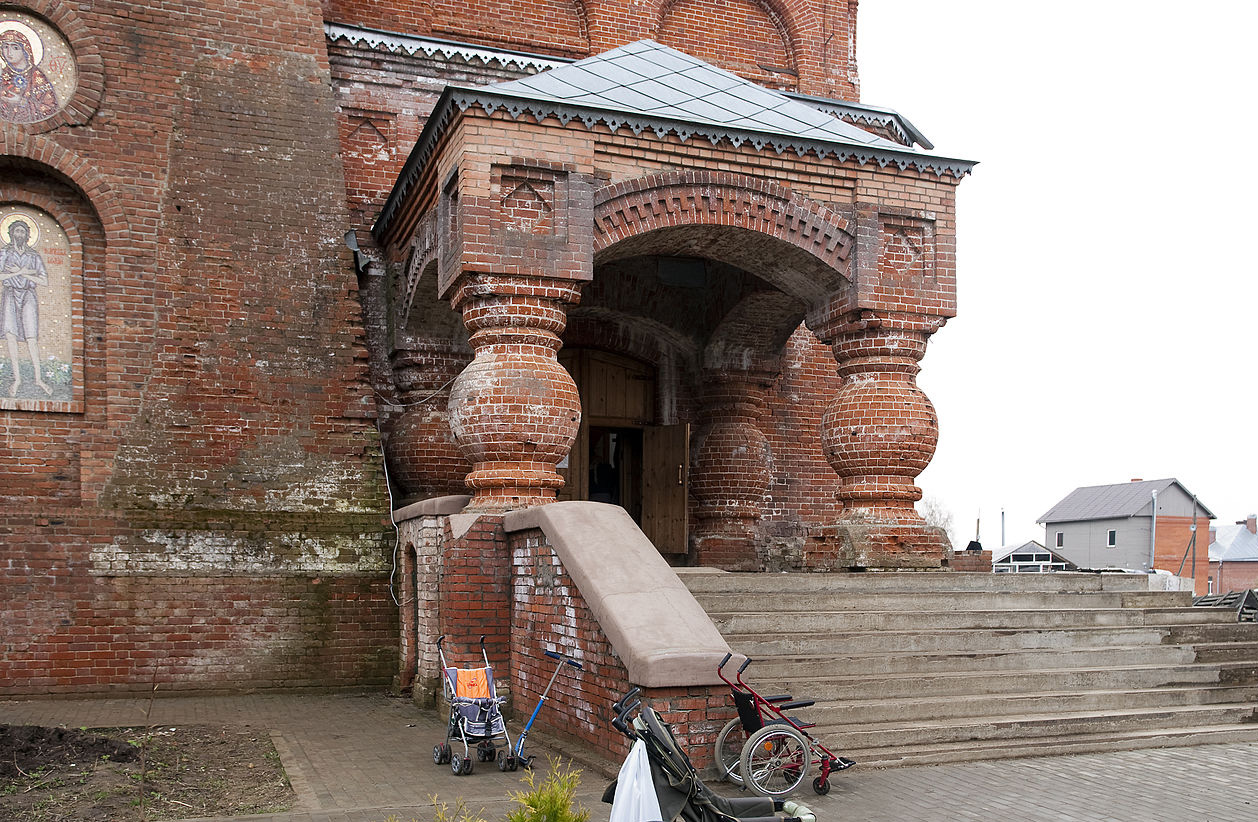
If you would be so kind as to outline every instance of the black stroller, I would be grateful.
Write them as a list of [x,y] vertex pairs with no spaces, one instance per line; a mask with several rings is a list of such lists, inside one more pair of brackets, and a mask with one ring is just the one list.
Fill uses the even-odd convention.
[[[702,782],[688,756],[678,745],[671,729],[651,707],[643,705],[635,698],[641,689],[634,688],[614,704],[612,726],[632,740],[642,740],[645,744],[653,784],[662,815],[662,822],[763,822],[816,822],[816,817],[810,810],[799,803],[766,797],[724,797],[713,792]],[[602,802],[614,803],[618,783],[613,781],[603,794]]]

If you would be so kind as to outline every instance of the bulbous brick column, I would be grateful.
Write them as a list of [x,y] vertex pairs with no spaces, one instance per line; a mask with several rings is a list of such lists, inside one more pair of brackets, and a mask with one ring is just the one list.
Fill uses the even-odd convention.
[[393,360],[394,381],[403,409],[390,425],[387,446],[387,455],[390,475],[408,498],[425,498],[466,493],[465,478],[471,467],[452,436],[448,407],[451,380],[468,364],[468,355],[437,342],[424,342],[394,353]]
[[823,336],[832,346],[844,384],[822,418],[822,440],[826,458],[842,480],[836,496],[841,506],[839,524],[835,529],[821,529],[805,552],[805,564],[815,567],[939,567],[946,564],[948,541],[941,530],[927,526],[913,504],[922,497],[915,481],[933,457],[939,436],[935,408],[914,382],[930,335],[940,322],[929,317],[853,318]]
[[695,434],[695,459],[691,477],[691,492],[698,502],[694,537],[695,563],[729,570],[757,570],[760,565],[755,542],[756,527],[770,480],[768,440],[757,424],[765,411],[766,381],[743,375],[719,374],[708,378],[702,411],[705,422]]
[[462,313],[475,356],[452,385],[449,408],[452,433],[463,455],[473,463],[465,482],[475,494],[467,511],[496,512],[551,502],[563,481],[555,467],[569,453],[580,423],[580,400],[574,381],[555,357],[566,322],[566,305],[578,303],[580,283],[486,275],[468,275],[457,287],[451,304]]

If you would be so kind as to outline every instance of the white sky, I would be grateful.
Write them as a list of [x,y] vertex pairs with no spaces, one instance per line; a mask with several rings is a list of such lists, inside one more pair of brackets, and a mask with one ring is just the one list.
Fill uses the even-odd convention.
[[1175,476],[1227,525],[1258,509],[1258,375],[1254,366],[1258,340],[1257,116],[1258,4],[1236,0],[1173,3],[1162,0],[1059,0],[1050,4],[989,0],[860,0],[858,49],[863,101],[901,111],[935,144],[935,153],[980,161],[960,186],[958,204],[959,314],[932,338],[918,383],[938,409],[942,437],[934,461],[918,481],[924,492],[952,512],[961,544],[973,537],[980,512],[984,547],[1001,546],[1001,509],[1005,510],[1005,545],[1045,537],[1035,519],[1076,487]]

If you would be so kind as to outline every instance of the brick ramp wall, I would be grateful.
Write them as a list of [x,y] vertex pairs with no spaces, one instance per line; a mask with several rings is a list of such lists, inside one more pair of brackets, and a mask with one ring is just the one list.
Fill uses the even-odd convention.
[[[714,684],[716,665],[726,650],[695,648],[695,634],[703,632],[675,622],[673,630],[656,635],[644,624],[659,613],[659,601],[652,605],[649,596],[621,595],[635,601],[613,619],[629,623],[629,635],[620,635],[621,648],[608,638],[608,627],[614,634],[626,627],[600,623],[585,593],[566,568],[550,532],[566,530],[552,521],[544,527],[521,527],[508,516],[508,532],[512,569],[511,665],[515,715],[523,720],[532,710],[554,671],[556,661],[543,655],[546,650],[562,652],[581,662],[583,671],[560,673],[534,726],[561,740],[571,741],[615,762],[628,752],[628,741],[610,727],[611,705],[631,687],[649,680],[654,685],[643,687],[641,698],[662,714],[697,767],[702,768],[711,763],[713,743],[721,727],[734,713],[727,688]],[[652,676],[650,647],[657,638],[669,637],[675,656],[664,665],[674,675]],[[582,529],[572,534],[570,527],[565,535],[604,552],[615,551],[625,544]],[[565,506],[593,506],[618,512],[639,537],[638,529],[621,509],[596,503],[556,503],[534,511]],[[646,667],[631,674],[624,657],[640,660]],[[655,552],[655,559],[669,572],[666,564]],[[654,648],[654,659],[659,660],[660,648]],[[607,562],[614,566],[617,560],[609,555]],[[664,684],[670,678],[680,684]]]

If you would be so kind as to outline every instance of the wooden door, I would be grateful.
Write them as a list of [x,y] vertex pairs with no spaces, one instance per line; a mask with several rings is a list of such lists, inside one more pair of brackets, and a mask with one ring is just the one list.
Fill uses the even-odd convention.
[[643,430],[642,530],[663,555],[683,555],[688,554],[687,509],[688,458],[689,452],[689,423],[667,426],[649,426]]

